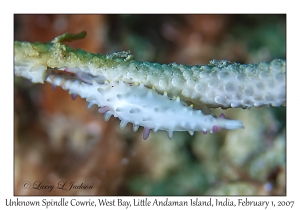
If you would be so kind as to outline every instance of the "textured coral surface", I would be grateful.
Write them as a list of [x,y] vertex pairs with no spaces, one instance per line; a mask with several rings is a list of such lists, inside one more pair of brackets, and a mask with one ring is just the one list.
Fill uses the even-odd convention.
[[[285,195],[286,191],[285,177],[286,173],[285,159],[286,155],[285,114],[285,107],[274,108],[268,107],[247,109],[213,110],[218,115],[225,112],[225,116],[243,121],[245,129],[233,131],[222,131],[216,134],[204,135],[200,132],[191,137],[187,132],[175,132],[171,142],[164,132],[152,133],[147,141],[143,141],[140,128],[136,133],[132,132],[132,125],[128,124],[124,129],[120,129],[118,120],[113,118],[104,123],[103,115],[98,113],[96,107],[86,108],[86,101],[78,97],[73,101],[70,95],[58,86],[54,92],[50,84],[33,84],[28,80],[15,77],[14,115],[15,119],[14,159],[15,172],[14,195]],[[192,65],[206,64],[213,59],[224,59],[244,63],[257,63],[263,61],[269,62],[275,58],[285,59],[285,16],[268,15],[266,16],[236,15],[56,15],[15,15],[15,41],[35,41],[46,42],[65,32],[76,33],[86,29],[88,38],[69,43],[74,48],[82,47],[85,51],[106,54],[118,51],[131,50],[137,60],[164,63],[173,62]],[[26,189],[22,187],[25,180],[30,182],[41,181],[43,185],[54,185],[53,190]],[[63,180],[67,185],[76,181],[77,185],[93,186],[93,189],[73,189],[68,191],[56,188]]]

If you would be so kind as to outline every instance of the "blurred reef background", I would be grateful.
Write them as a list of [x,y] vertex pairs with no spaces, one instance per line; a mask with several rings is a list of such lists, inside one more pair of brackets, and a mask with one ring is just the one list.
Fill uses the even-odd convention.
[[[14,86],[14,195],[21,195],[286,195],[286,107],[275,108],[269,107],[246,109],[211,110],[218,115],[223,112],[229,118],[244,121],[245,129],[226,131],[204,135],[199,132],[192,136],[185,132],[175,132],[172,140],[168,139],[166,132],[160,131],[156,133],[151,132],[148,141],[142,140],[142,127],[136,132],[132,132],[132,125],[128,124],[124,130],[119,128],[119,120],[112,117],[108,122],[104,122],[103,115],[98,113],[96,105],[87,110],[87,101],[78,97],[73,101],[68,93],[59,87],[54,91],[50,84],[33,84],[28,80],[15,76]],[[213,59],[245,63],[256,63],[262,61],[270,61],[275,58],[286,59],[286,15],[110,15],[19,15],[15,14],[14,19],[14,40],[47,42],[64,33],[77,33],[84,30],[88,32],[85,39],[67,43],[74,48],[81,48],[86,51],[104,54],[126,50],[130,50],[135,60],[165,63],[173,62],[191,65],[206,64]],[[60,181],[73,182],[94,187],[91,189],[73,189],[68,191],[55,188]],[[42,185],[55,185],[52,191],[46,190],[26,189],[22,186],[25,181],[31,182],[42,181]]]

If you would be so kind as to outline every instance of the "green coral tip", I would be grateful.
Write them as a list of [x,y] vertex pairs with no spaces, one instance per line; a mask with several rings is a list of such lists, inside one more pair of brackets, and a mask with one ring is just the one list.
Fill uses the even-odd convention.
[[63,42],[67,41],[69,42],[71,41],[85,38],[85,37],[87,33],[86,31],[82,31],[82,32],[76,34],[66,33],[59,36],[55,38],[55,39],[51,41],[52,43]]

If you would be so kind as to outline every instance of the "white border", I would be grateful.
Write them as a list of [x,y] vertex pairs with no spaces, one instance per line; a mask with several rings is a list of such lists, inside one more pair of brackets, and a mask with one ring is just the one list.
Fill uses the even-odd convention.
[[[1,107],[1,155],[0,159],[1,163],[0,206],[5,207],[5,199],[16,199],[17,197],[13,197],[13,112],[13,49],[13,14],[16,13],[117,13],[218,13],[287,13],[287,121],[287,184],[287,196],[273,197],[251,197],[250,200],[268,200],[277,201],[282,200],[286,201],[291,200],[297,201],[292,209],[297,209],[300,205],[296,198],[300,188],[299,181],[300,174],[299,165],[299,140],[297,131],[299,130],[298,120],[299,96],[298,90],[300,66],[297,62],[299,62],[299,22],[300,18],[296,1],[277,1],[273,0],[263,1],[259,0],[243,1],[191,1],[187,0],[183,1],[166,1],[166,2],[154,0],[150,1],[89,1],[37,1],[27,0],[25,1],[11,1],[7,2],[1,6],[1,47],[0,54],[3,65],[1,71],[1,96],[2,100]],[[43,197],[18,197],[22,200],[43,199]],[[189,197],[176,197],[181,200],[189,200]],[[87,197],[74,197],[79,200],[89,199]],[[211,209],[211,207],[196,207],[203,209]],[[237,209],[249,209],[246,207],[240,207]],[[122,197],[128,200],[134,198]],[[225,207],[221,209],[232,209],[229,207]],[[238,200],[239,197],[229,198]],[[67,197],[70,201],[73,197]],[[92,197],[94,201],[98,197]],[[157,207],[158,210],[164,207]],[[38,209],[32,207],[29,209]],[[223,199],[226,197],[219,197]]]

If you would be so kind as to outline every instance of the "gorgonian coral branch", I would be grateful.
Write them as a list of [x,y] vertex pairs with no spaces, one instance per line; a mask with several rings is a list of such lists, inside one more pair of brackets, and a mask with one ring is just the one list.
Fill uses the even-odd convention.
[[[141,126],[145,127],[144,138],[148,137],[150,129],[157,130],[166,130],[171,138],[173,131],[187,131],[191,133],[195,131],[216,132],[219,128],[234,129],[243,127],[242,123],[238,121],[225,119],[224,117],[217,118],[212,116],[209,108],[227,108],[236,107],[245,108],[255,106],[264,106],[268,105],[277,106],[285,105],[286,101],[285,90],[286,64],[284,60],[276,59],[269,63],[263,62],[256,64],[245,64],[231,63],[227,61],[211,61],[208,65],[190,66],[173,63],[169,64],[163,64],[135,61],[129,52],[121,52],[105,55],[89,53],[80,49],[74,50],[62,42],[85,37],[85,32],[76,35],[68,34],[61,35],[49,43],[39,43],[15,42],[15,74],[29,79],[33,82],[43,83],[45,81],[61,86],[73,94],[77,94],[86,99],[92,104],[96,104],[101,107],[98,111],[105,113],[106,117],[113,115],[121,119],[121,128],[131,121],[136,127]],[[162,119],[167,117],[175,119],[166,121]],[[188,112],[193,117],[187,117]],[[58,70],[67,74],[60,74]]]

